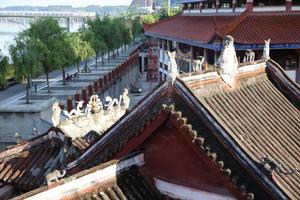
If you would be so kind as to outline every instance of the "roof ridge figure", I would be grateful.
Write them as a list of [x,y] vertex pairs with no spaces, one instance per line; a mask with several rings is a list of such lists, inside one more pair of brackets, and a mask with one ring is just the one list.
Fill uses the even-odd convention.
[[220,56],[219,57],[216,65],[218,69],[219,67],[219,73],[223,80],[225,82],[231,87],[233,87],[234,82],[235,78],[235,74],[239,71],[237,70],[238,66],[238,62],[235,49],[234,46],[234,39],[232,36],[228,35],[224,37],[223,44],[223,45]]

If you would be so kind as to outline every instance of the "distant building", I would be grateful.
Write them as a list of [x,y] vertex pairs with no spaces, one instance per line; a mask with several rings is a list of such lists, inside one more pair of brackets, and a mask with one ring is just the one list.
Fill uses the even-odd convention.
[[153,0],[132,0],[132,2],[130,6],[130,9],[136,11],[134,12],[143,13],[152,13],[153,11]]

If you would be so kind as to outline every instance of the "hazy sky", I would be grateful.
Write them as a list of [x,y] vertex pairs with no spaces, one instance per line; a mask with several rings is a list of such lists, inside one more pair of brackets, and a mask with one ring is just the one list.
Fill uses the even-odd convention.
[[71,5],[74,7],[79,7],[91,5],[98,5],[102,6],[111,5],[128,5],[130,4],[132,0],[0,0],[0,7],[14,6],[21,5],[39,6],[58,5]]

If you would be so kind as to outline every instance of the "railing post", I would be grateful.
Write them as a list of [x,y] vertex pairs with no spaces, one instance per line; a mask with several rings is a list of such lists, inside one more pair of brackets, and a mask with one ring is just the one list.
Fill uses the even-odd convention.
[[86,89],[84,86],[82,89],[82,100],[84,101],[84,105],[86,105],[87,101],[87,96]]
[[89,81],[88,90],[88,94],[90,98],[93,94],[93,88],[90,82]]
[[72,98],[70,95],[67,100],[67,109],[69,113],[73,108],[72,102]]
[[80,100],[80,92],[78,91],[76,91],[75,98],[75,106],[77,106],[77,105]]

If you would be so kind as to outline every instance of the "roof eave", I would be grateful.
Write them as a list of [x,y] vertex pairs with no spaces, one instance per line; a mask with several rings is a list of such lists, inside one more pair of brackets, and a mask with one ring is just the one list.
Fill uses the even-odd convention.
[[221,47],[219,45],[206,43],[201,41],[197,41],[189,39],[185,39],[171,36],[163,35],[151,32],[145,32],[145,35],[152,37],[168,40],[170,40],[178,42],[185,44],[186,44],[198,47],[205,48],[213,50],[219,50]]

